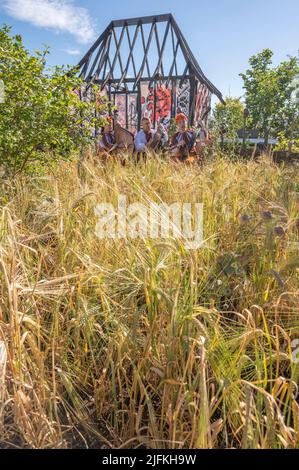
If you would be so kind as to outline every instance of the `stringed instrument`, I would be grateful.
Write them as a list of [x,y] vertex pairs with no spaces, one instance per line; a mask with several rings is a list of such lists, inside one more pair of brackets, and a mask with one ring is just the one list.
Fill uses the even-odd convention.
[[129,131],[121,126],[119,122],[116,120],[114,120],[114,128],[115,142],[116,142],[112,149],[110,151],[114,150],[117,148],[121,150],[122,152],[124,151],[131,155],[133,153],[134,149],[134,134]]
[[[180,146],[177,144],[174,145],[170,147],[171,155],[171,157],[175,158],[186,159],[189,157],[190,152],[194,145],[193,138],[192,139],[192,146],[191,143],[188,145]],[[189,131],[185,131],[186,134]]]
[[[176,145],[170,147],[171,157],[177,159],[181,159],[185,161],[187,159],[194,158],[194,152],[196,156],[201,157],[202,150],[206,145],[199,141],[198,142],[198,138],[202,129],[206,127],[205,124],[207,117],[211,110],[209,106],[201,118],[201,122],[196,130],[192,131],[192,136],[188,145],[181,147],[176,144]],[[206,141],[210,140],[207,137]]]
[[152,143],[150,145],[151,150],[155,151],[159,149],[158,148],[161,142],[163,135],[163,131],[159,126],[154,136]]

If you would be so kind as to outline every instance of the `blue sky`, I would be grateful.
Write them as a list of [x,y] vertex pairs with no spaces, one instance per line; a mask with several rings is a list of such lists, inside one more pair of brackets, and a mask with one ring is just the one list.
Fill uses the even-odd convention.
[[13,26],[13,33],[22,34],[26,46],[30,49],[41,49],[44,44],[50,46],[51,54],[48,60],[50,65],[61,64],[76,64],[96,38],[112,19],[117,19],[165,13],[173,13],[193,52],[206,75],[225,95],[242,96],[242,82],[238,74],[246,69],[249,57],[267,47],[275,52],[274,61],[278,62],[290,55],[297,55],[299,47],[299,0],[145,0],[0,0],[0,22]]

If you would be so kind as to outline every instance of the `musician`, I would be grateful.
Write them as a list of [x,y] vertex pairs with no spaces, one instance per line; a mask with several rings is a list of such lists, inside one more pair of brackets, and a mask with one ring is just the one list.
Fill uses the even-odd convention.
[[180,158],[188,158],[189,154],[192,149],[193,145],[193,139],[194,133],[186,128],[187,117],[183,113],[179,113],[175,119],[176,124],[178,127],[178,131],[172,137],[171,141],[171,145],[173,152],[173,156]]
[[113,123],[114,132],[115,140],[115,145],[114,147],[118,149],[118,153],[125,153],[130,156],[134,151],[134,134],[132,133],[121,125],[118,111],[117,110],[114,112]]
[[115,148],[115,138],[114,133],[112,127],[112,121],[111,117],[107,117],[107,123],[106,125],[102,127],[101,135],[101,139],[99,143],[100,150],[106,151],[110,151],[114,146]]
[[145,152],[151,148],[151,144],[153,144],[155,133],[155,132],[151,127],[151,122],[149,118],[145,117],[143,117],[141,123],[142,129],[136,134],[135,139],[135,148],[138,153],[141,152]]

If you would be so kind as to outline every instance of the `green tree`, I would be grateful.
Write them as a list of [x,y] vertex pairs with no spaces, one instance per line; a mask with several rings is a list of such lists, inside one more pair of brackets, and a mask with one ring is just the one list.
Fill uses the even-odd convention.
[[[0,165],[8,173],[14,173],[24,171],[33,171],[43,165],[48,165],[58,160],[67,158],[75,152],[91,142],[92,132],[96,126],[104,123],[103,113],[107,106],[103,104],[97,104],[97,99],[92,102],[80,100],[79,93],[83,83],[76,75],[76,71],[69,72],[63,67],[57,67],[50,71],[46,71],[46,61],[47,49],[42,52],[36,51],[34,55],[30,54],[25,48],[19,35],[11,36],[9,27],[5,26],[0,30],[0,78],[4,85],[4,98],[0,104]],[[96,88],[91,91],[96,94]]]
[[294,108],[291,103],[292,87],[292,83],[294,79],[299,72],[299,63],[298,58],[292,57],[276,66],[272,63],[273,52],[269,49],[265,49],[260,53],[251,57],[249,63],[251,67],[244,73],[239,74],[243,80],[244,84],[246,104],[250,114],[251,125],[261,132],[267,146],[270,135],[277,136],[279,132],[283,131],[287,134],[291,133],[291,128],[294,127]]
[[235,140],[237,137],[237,131],[243,127],[244,104],[240,100],[239,98],[227,97],[225,100],[226,104],[218,103],[217,104],[214,109],[211,124],[212,129],[217,136],[218,137],[222,135],[225,130],[225,135],[228,139]]
[[279,149],[292,151],[293,150],[298,152],[299,144],[299,75],[290,83],[289,88],[287,103],[285,107],[279,115],[278,114],[276,125],[277,129],[281,129],[278,133],[278,144],[277,146]]

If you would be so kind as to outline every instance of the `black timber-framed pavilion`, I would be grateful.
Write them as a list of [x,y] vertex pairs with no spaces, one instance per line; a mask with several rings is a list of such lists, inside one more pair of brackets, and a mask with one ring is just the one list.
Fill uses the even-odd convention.
[[161,119],[166,120],[174,117],[179,112],[183,112],[188,118],[190,125],[198,126],[201,121],[206,121],[210,108],[212,94],[216,95],[220,101],[224,102],[221,93],[208,79],[203,72],[175,20],[171,14],[152,16],[112,21],[87,52],[77,66],[80,75],[86,83],[97,84],[102,93],[116,106],[120,117],[121,124],[129,130],[134,131],[140,127],[140,121],[143,116],[150,117],[154,128]]

